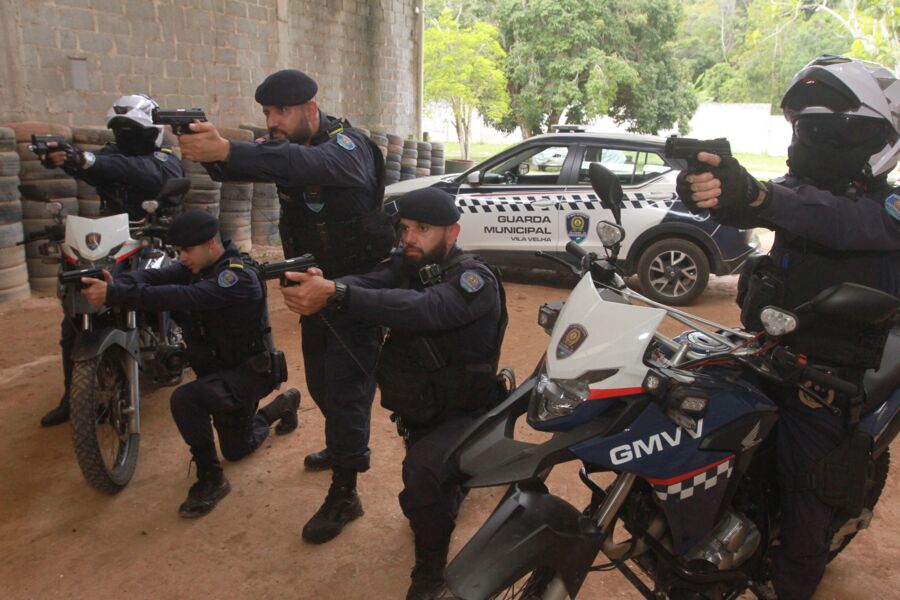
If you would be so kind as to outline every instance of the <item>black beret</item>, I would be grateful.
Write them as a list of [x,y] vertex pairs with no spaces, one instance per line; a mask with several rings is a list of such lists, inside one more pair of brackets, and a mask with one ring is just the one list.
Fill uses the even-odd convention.
[[400,218],[405,218],[437,226],[447,226],[456,223],[460,217],[460,213],[455,204],[454,196],[441,189],[433,187],[428,187],[410,192],[397,199],[397,212]]
[[189,247],[202,244],[213,238],[219,232],[219,223],[217,218],[204,210],[194,209],[185,212],[175,218],[169,227],[167,233],[167,240],[169,244],[181,247]]
[[310,77],[301,71],[293,69],[287,69],[270,74],[257,88],[255,94],[255,101],[261,105],[282,106],[300,105],[308,102],[316,95],[318,88],[317,83]]

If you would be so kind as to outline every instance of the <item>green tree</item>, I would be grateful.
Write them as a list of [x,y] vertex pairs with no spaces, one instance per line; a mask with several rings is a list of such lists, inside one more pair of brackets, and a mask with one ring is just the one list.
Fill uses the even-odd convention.
[[854,39],[849,54],[855,57],[873,60],[878,62],[895,72],[900,68],[900,18],[898,18],[896,0],[819,0],[814,2],[798,0],[791,2],[778,2],[777,4],[788,5],[785,9],[785,13],[793,13],[795,19],[801,14],[818,14],[828,17]]
[[429,103],[446,104],[451,108],[463,159],[468,159],[471,151],[470,135],[473,115],[476,111],[489,120],[499,121],[504,118],[509,109],[509,100],[502,62],[506,55],[499,43],[497,29],[492,25],[480,21],[464,28],[459,24],[450,10],[445,9],[425,32],[424,41],[425,100]]
[[678,122],[682,129],[696,109],[696,102],[686,68],[674,59],[672,43],[681,14],[679,2],[671,0],[496,0],[489,13],[499,27],[501,43],[508,53],[505,63],[511,101],[512,117],[499,125],[516,126],[527,137],[559,122],[564,115],[584,119],[608,114],[634,131],[655,132]]

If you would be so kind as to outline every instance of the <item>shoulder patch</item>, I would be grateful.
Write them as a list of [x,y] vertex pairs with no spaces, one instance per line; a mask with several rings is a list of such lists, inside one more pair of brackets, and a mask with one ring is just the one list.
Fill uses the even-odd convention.
[[156,159],[162,162],[164,162],[168,161],[169,157],[167,154],[161,151],[157,151],[153,153],[153,155]]
[[479,275],[475,270],[467,270],[461,274],[459,281],[460,287],[467,292],[474,293],[483,288],[485,282],[481,275]]
[[235,285],[238,281],[238,276],[234,272],[229,269],[226,269],[219,273],[217,280],[218,285],[223,288],[227,288]]
[[343,148],[349,151],[355,150],[356,146],[352,139],[348,136],[342,133],[338,133],[336,136],[336,140],[338,144]]
[[900,194],[894,193],[886,198],[885,202],[885,206],[886,210],[891,217],[896,220],[900,220]]

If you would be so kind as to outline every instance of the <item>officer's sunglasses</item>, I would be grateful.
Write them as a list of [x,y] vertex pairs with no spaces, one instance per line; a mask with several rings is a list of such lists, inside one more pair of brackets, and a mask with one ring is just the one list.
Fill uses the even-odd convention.
[[797,118],[794,123],[794,133],[803,144],[812,145],[842,147],[854,147],[874,141],[879,141],[886,144],[889,133],[887,124],[882,120],[851,115],[830,115],[807,115]]

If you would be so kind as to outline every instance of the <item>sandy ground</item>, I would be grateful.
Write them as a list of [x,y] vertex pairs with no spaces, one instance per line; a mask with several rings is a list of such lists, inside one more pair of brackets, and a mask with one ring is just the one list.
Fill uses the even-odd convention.
[[[277,343],[288,353],[292,384],[304,393],[299,430],[287,437],[272,436],[255,455],[225,468],[234,490],[209,516],[191,522],[177,517],[177,509],[194,477],[188,474],[188,453],[170,417],[168,403],[171,387],[148,392],[142,403],[142,436],[137,471],[129,487],[113,498],[93,490],[83,480],[73,454],[70,426],[40,429],[39,417],[57,402],[62,390],[57,341],[60,312],[56,300],[36,298],[0,306],[0,505],[0,598],[278,598],[403,599],[413,558],[411,534],[397,504],[403,448],[385,411],[376,402],[372,423],[373,469],[359,479],[366,514],[335,540],[321,547],[305,544],[299,530],[324,498],[330,475],[303,471],[302,456],[323,446],[323,419],[305,393],[296,318],[283,307],[276,290],[272,290],[272,313]],[[900,558],[897,477],[891,476],[872,528],[861,536],[829,569],[817,598],[900,598],[900,574],[895,566]],[[541,286],[539,282],[507,284],[511,320],[502,360],[524,378],[545,349],[546,336],[534,321],[541,302],[567,297],[567,289]],[[499,498],[503,490],[475,490],[464,505],[450,552],[456,552],[482,523]],[[693,309],[705,316],[735,324],[738,313],[733,303],[735,277],[718,278]],[[617,573],[592,574],[579,598],[639,598]],[[558,493],[579,504],[587,497],[571,463],[556,470],[549,484]]]

